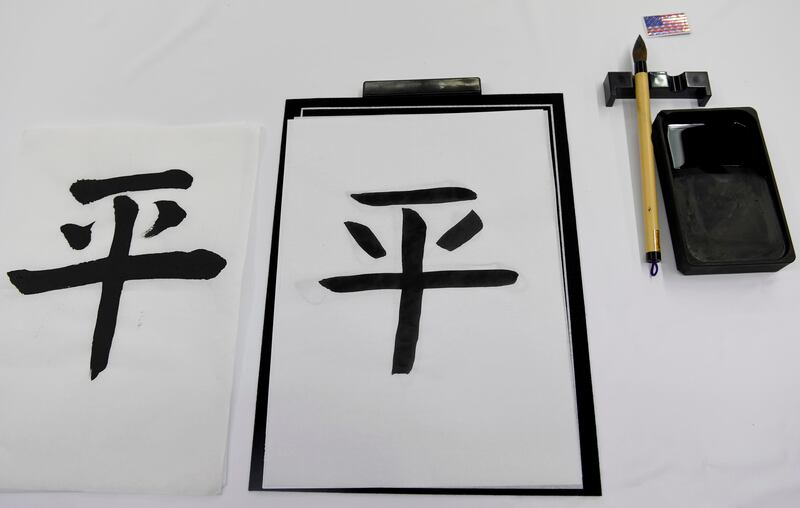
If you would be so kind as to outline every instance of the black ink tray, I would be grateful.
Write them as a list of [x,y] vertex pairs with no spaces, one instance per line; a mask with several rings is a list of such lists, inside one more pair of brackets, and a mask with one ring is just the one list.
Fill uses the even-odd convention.
[[795,260],[795,254],[756,111],[751,108],[737,108],[669,110],[658,113],[653,126],[652,139],[677,267],[685,275],[730,273],[775,272]]

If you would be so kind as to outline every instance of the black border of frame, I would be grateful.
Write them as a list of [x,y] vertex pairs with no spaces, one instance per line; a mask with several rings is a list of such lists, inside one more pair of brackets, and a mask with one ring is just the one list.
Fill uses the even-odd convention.
[[[270,254],[262,345],[256,403],[249,487],[250,491],[317,492],[393,494],[509,495],[600,496],[601,488],[595,419],[579,252],[563,98],[562,94],[511,94],[507,95],[370,97],[360,98],[294,99],[286,101],[282,133]],[[274,488],[263,488],[264,459],[275,293],[287,130],[289,120],[301,116],[323,116],[389,114],[423,114],[477,112],[520,109],[547,109],[551,130],[551,150],[557,187],[565,270],[578,419],[582,475],[582,488]]]

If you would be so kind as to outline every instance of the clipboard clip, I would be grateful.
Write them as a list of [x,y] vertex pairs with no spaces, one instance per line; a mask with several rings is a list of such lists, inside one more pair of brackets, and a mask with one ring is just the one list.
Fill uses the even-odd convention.
[[479,77],[467,77],[463,78],[420,79],[408,80],[363,81],[363,97],[378,96],[436,95],[449,95],[453,94],[466,95],[481,95],[481,82]]

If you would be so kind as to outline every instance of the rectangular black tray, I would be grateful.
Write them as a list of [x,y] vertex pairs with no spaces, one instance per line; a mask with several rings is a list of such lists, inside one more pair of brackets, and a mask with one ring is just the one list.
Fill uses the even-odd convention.
[[757,114],[753,108],[736,108],[669,110],[660,112],[654,122],[652,140],[678,269],[686,275],[777,271],[795,260],[795,255]]

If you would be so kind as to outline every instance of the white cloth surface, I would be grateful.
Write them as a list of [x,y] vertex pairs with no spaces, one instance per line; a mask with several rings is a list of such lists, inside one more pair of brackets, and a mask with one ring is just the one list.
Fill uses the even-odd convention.
[[[800,297],[800,263],[773,274],[685,277],[677,272],[662,208],[664,260],[659,277],[651,279],[642,260],[640,197],[635,105],[630,100],[605,108],[601,85],[606,72],[631,69],[630,51],[645,15],[685,10],[694,31],[691,35],[647,40],[650,69],[677,73],[687,70],[709,70],[714,94],[708,107],[753,106],[759,113],[790,229],[800,223],[800,175],[795,169],[799,70],[793,63],[799,4],[786,0],[753,4],[728,0],[668,3],[654,0],[601,2],[471,1],[341,2],[176,1],[80,2],[2,0],[0,12],[0,171],[14,164],[23,128],[44,125],[164,124],[251,121],[266,125],[245,276],[231,427],[228,483],[220,497],[180,498],[60,494],[2,494],[2,506],[282,506],[433,506],[662,507],[685,506],[796,507],[800,498],[800,370],[800,334],[795,323]],[[253,418],[275,180],[285,98],[358,96],[362,80],[480,75],[485,93],[564,92],[592,366],[603,495],[599,498],[501,498],[386,496],[247,492]],[[661,109],[696,107],[690,100],[653,101],[653,115]]]

